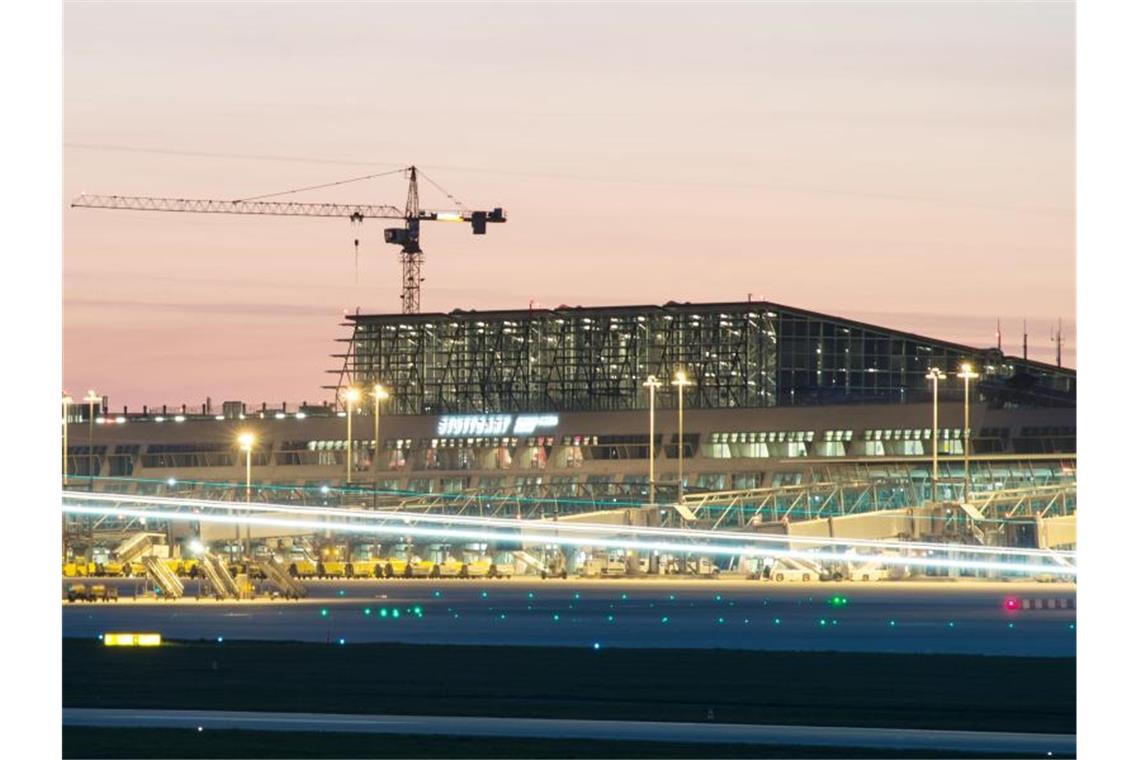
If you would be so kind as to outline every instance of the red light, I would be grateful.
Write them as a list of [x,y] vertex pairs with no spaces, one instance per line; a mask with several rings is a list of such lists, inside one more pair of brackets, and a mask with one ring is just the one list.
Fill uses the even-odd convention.
[[1013,598],[1007,598],[1004,603],[1005,608],[1009,610],[1014,610],[1019,608],[1020,604],[1018,600]]

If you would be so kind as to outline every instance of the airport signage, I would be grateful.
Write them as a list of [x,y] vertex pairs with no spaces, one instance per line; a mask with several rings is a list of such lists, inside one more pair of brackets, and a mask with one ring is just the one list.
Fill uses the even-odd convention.
[[558,414],[482,414],[480,415],[445,415],[438,419],[436,432],[439,437],[491,437],[511,435],[529,435],[541,428],[556,427],[559,423]]
[[104,646],[128,646],[149,647],[160,646],[162,642],[161,634],[157,633],[104,633],[103,638]]

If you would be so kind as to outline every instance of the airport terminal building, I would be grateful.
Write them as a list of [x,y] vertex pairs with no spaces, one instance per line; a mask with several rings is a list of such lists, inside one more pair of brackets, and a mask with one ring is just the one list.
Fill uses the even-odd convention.
[[[935,446],[943,488],[953,489],[968,445],[978,488],[1072,480],[1076,455],[1076,370],[768,302],[670,303],[659,305],[351,316],[330,389],[359,388],[364,395],[352,411],[352,453],[348,462],[347,411],[343,402],[290,409],[234,403],[193,409],[96,410],[92,425],[82,404],[69,408],[68,472],[99,490],[163,493],[176,481],[245,484],[245,458],[236,441],[242,431],[257,435],[251,463],[253,484],[303,488],[351,482],[373,488],[430,493],[485,492],[643,501],[648,493],[651,412],[646,378],[656,376],[653,449],[659,500],[675,493],[680,469],[687,492],[761,488],[840,479],[903,478],[921,484],[929,482]],[[970,426],[966,431],[963,381],[956,375],[966,362],[980,375],[970,382]],[[938,430],[933,425],[932,367],[946,374],[938,388]],[[380,405],[378,446],[371,389],[379,383],[388,394]],[[690,380],[683,388],[671,382],[680,371]]]

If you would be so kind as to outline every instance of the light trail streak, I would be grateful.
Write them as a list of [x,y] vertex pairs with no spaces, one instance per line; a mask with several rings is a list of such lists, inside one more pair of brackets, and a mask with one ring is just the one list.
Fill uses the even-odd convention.
[[435,515],[385,510],[370,510],[274,504],[256,504],[162,497],[64,492],[64,498],[116,503],[131,502],[160,506],[181,505],[206,509],[245,512],[269,512],[321,517],[334,516],[377,522],[394,521],[445,524],[462,524],[518,530],[524,524],[531,530],[596,536],[600,533],[619,533],[625,535],[690,539],[716,542],[727,541],[741,541],[757,544],[786,544],[791,543],[835,547],[857,547],[879,549],[906,549],[962,553],[974,555],[1018,556],[1048,560],[1055,563],[1058,558],[1076,561],[1076,552],[1070,552],[1014,547],[1000,547],[924,542],[906,542],[866,539],[838,539],[829,537],[734,533],[696,529],[659,528],[591,523],[592,524],[454,515]]
[[1054,563],[1046,564],[963,560],[950,558],[860,554],[850,550],[846,552],[811,552],[806,550],[757,548],[753,546],[678,543],[659,541],[642,541],[635,538],[624,539],[537,535],[520,531],[507,533],[471,528],[424,527],[412,525],[366,525],[245,515],[206,514],[130,508],[69,505],[63,511],[72,514],[111,516],[115,515],[180,522],[201,522],[234,525],[252,525],[374,535],[412,536],[427,538],[450,538],[468,541],[551,544],[581,547],[599,547],[677,553],[802,559],[814,562],[873,562],[894,566],[979,570],[990,570],[1007,573],[1028,574],[1063,571],[1065,575],[1077,576],[1076,568],[1063,568]]

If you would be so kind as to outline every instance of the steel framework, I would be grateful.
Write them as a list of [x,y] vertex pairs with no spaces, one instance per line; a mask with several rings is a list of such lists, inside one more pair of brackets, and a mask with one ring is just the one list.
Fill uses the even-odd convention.
[[[694,381],[684,400],[687,408],[742,408],[861,402],[911,402],[930,398],[925,375],[932,366],[949,373],[968,360],[983,372],[977,391],[992,404],[1071,405],[1075,399],[1075,371],[1004,357],[997,351],[967,347],[765,302],[682,304],[672,302],[663,306],[583,307],[492,312],[452,312],[448,314],[356,315],[348,317],[352,330],[338,370],[338,384],[382,384],[391,389],[395,414],[412,414],[535,411],[609,411],[647,408],[642,379],[651,374],[666,378],[683,368]],[[662,406],[676,405],[675,388],[667,384],[660,390]]]

